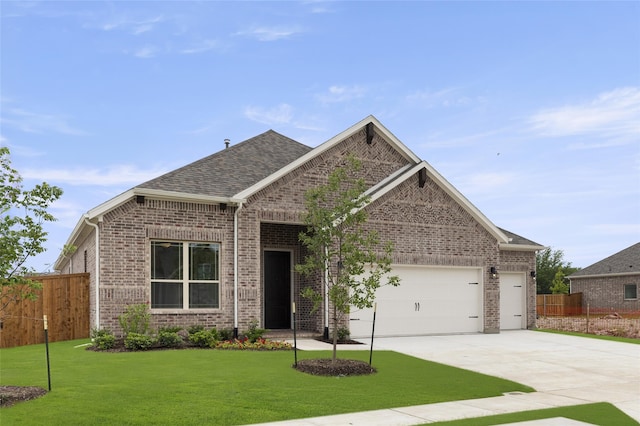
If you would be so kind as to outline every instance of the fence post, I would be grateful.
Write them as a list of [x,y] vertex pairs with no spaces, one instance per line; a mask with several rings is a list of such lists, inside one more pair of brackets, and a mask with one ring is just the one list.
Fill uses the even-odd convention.
[[587,307],[586,324],[586,332],[588,335],[589,331],[589,327],[590,311],[590,305],[591,304],[587,303]]

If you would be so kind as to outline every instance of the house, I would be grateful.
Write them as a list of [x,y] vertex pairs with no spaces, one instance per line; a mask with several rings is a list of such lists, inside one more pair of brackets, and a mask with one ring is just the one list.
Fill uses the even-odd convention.
[[600,311],[623,311],[640,312],[640,303],[638,297],[638,288],[640,284],[640,242],[578,271],[567,277],[570,282],[570,293],[583,293],[583,306],[589,305],[590,309]]
[[[376,336],[474,332],[497,333],[501,330],[535,327],[535,252],[545,247],[497,227],[428,163],[417,157],[372,115],[315,148],[310,148],[271,130],[135,187],[88,211],[79,221],[67,242],[78,249],[70,256],[58,258],[54,268],[62,273],[91,272],[91,326],[119,330],[117,318],[129,304],[148,303],[154,327],[199,324],[243,331],[253,319],[266,329],[290,329],[292,325],[292,305],[295,301],[298,329],[326,333],[329,325],[328,304],[313,313],[311,303],[300,296],[301,289],[311,286],[322,290],[322,277],[313,278],[295,274],[294,265],[302,262],[306,251],[299,241],[305,191],[324,182],[332,169],[344,163],[346,155],[353,155],[362,161],[361,173],[369,188],[368,227],[379,231],[382,241],[394,242],[393,271],[402,278],[399,288],[381,288],[377,295]],[[370,335],[372,311],[352,311],[349,323],[353,337]]]

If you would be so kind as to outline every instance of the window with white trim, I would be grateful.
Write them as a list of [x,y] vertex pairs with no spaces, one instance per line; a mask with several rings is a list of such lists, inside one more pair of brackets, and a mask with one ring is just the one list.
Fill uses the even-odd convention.
[[627,300],[636,300],[637,298],[637,285],[635,284],[625,284],[624,287],[624,299]]
[[219,275],[220,244],[216,243],[157,241],[151,241],[151,309],[202,309],[219,308]]

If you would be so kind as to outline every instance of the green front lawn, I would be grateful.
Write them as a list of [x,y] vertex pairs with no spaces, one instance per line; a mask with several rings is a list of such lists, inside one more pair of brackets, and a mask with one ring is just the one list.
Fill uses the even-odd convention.
[[596,403],[583,405],[537,410],[506,414],[445,422],[431,423],[428,425],[449,426],[484,426],[514,423],[535,420],[562,417],[579,421],[589,424],[605,426],[638,426],[637,422],[611,404],[607,403]]
[[[255,423],[475,398],[489,397],[512,391],[533,391],[529,387],[513,382],[415,358],[393,352],[377,351],[373,353],[373,365],[379,370],[376,375],[356,377],[315,377],[298,372],[292,368],[294,357],[293,351],[275,352],[232,351],[191,349],[128,353],[99,353],[73,347],[87,340],[55,343],[50,345],[52,392],[41,398],[0,410],[1,424],[41,424],[56,425],[79,424],[167,424],[196,425],[207,424],[226,425]],[[0,350],[0,384],[48,387],[44,344]],[[368,361],[369,353],[365,351],[344,351],[339,356]],[[298,358],[330,357],[330,352],[298,352]]]
[[586,337],[596,339],[612,341],[635,344],[640,344],[640,339],[631,338],[614,336],[606,335],[599,335],[583,333],[566,331],[549,329],[536,329],[536,331],[549,333],[556,334],[561,334],[582,337]]

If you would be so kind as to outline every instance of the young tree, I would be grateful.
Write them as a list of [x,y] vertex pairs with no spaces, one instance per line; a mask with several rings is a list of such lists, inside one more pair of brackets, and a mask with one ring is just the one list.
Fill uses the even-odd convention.
[[50,186],[46,182],[37,185],[31,190],[23,190],[22,179],[18,172],[11,167],[10,152],[7,147],[0,147],[0,294],[1,298],[0,309],[0,321],[7,307],[12,303],[25,299],[30,299],[34,300],[37,296],[37,290],[41,288],[41,283],[28,277],[36,271],[25,266],[27,259],[45,251],[44,244],[47,234],[44,230],[43,223],[56,220],[47,210],[62,194],[62,190],[55,186]]
[[555,275],[550,289],[553,294],[569,294],[569,287],[565,280],[565,275],[561,269],[558,269]]
[[[370,199],[365,194],[366,187],[363,179],[355,177],[362,164],[356,159],[349,156],[346,166],[336,168],[328,177],[328,183],[308,190],[305,195],[306,213],[303,218],[308,230],[299,234],[300,241],[306,246],[310,254],[304,259],[304,263],[295,266],[297,271],[305,275],[322,274],[326,279],[324,284],[331,306],[331,313],[333,349],[332,361],[335,362],[339,327],[353,305],[358,308],[372,307],[375,297],[375,293],[384,277],[387,285],[399,286],[399,277],[387,275],[391,272],[391,258],[393,247],[391,243],[382,244],[377,233],[364,228],[367,218],[364,208]],[[318,309],[323,299],[323,292],[307,286],[301,294],[314,302],[314,311]]]
[[563,258],[564,254],[562,250],[552,250],[551,248],[547,248],[536,255],[536,270],[537,294],[549,294],[552,292],[551,288],[557,272],[561,270],[565,277],[577,271],[581,268],[572,267],[570,262],[565,262]]

